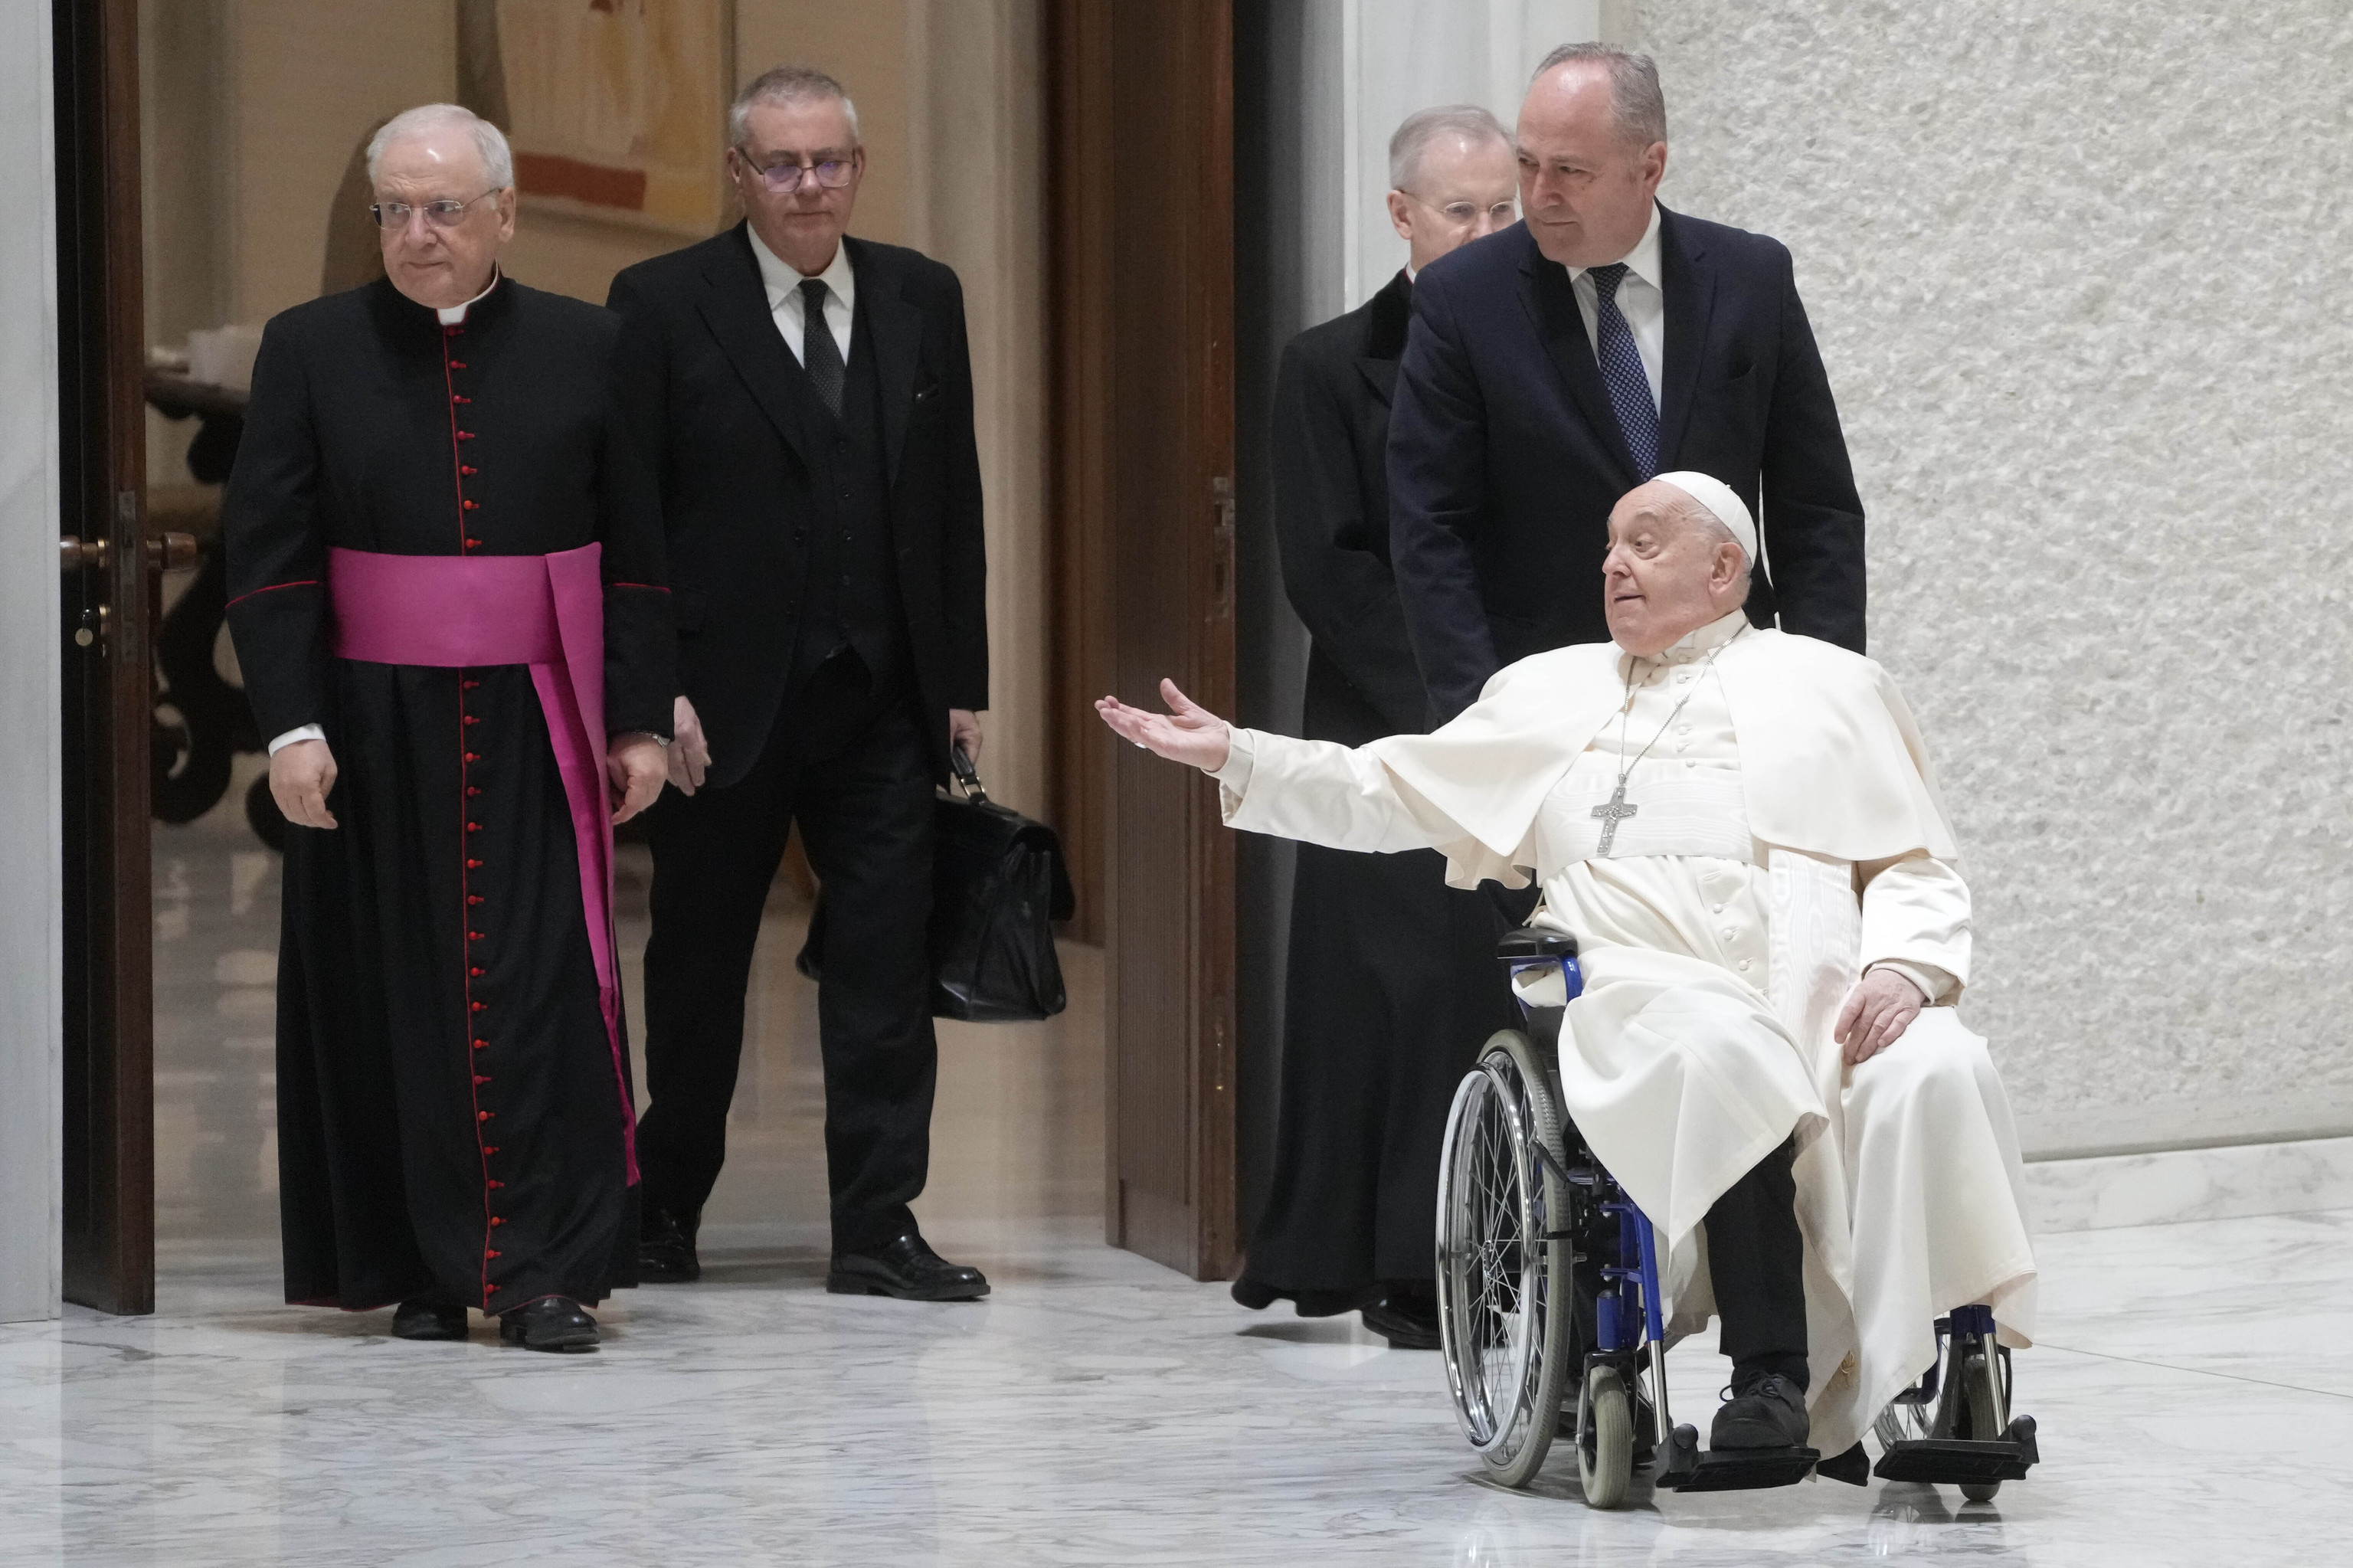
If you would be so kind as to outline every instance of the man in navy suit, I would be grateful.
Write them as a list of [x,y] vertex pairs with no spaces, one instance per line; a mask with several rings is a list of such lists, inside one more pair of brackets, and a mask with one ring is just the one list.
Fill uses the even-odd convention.
[[1461,712],[1499,668],[1547,648],[1609,639],[1599,587],[1609,512],[1618,497],[1662,471],[1703,471],[1733,487],[1761,523],[1763,558],[1746,609],[1754,621],[1864,651],[1863,518],[1829,383],[1783,246],[1771,238],[1666,211],[1654,198],[1667,159],[1664,104],[1652,61],[1604,44],[1557,48],[1538,69],[1521,109],[1515,133],[1524,222],[1436,261],[1419,277],[1388,442],[1392,566],[1435,722]]

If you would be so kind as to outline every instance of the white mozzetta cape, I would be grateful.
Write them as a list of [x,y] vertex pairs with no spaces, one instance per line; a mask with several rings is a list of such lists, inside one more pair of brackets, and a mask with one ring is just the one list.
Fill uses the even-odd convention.
[[[1919,850],[1950,862],[1958,851],[1915,723],[1897,687],[1876,662],[1826,642],[1769,630],[1752,630],[1724,648],[1715,663],[1737,734],[1746,817],[1752,835],[1766,843],[1827,859],[1854,863],[1893,859]],[[1386,736],[1358,749],[1440,816],[1473,836],[1440,846],[1449,858],[1448,882],[1467,888],[1486,878],[1525,886],[1522,866],[1536,869],[1529,834],[1545,798],[1623,704],[1622,652],[1612,643],[1577,645],[1525,659],[1493,676],[1477,703],[1435,734]],[[1280,754],[1261,753],[1252,766],[1282,768]]]

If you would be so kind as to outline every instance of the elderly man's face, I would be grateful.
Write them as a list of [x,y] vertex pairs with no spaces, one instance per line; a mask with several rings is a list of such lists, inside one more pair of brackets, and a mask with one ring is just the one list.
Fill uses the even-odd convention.
[[[822,273],[831,262],[852,213],[864,168],[864,151],[855,139],[845,103],[838,98],[814,98],[782,103],[756,103],[747,111],[745,144],[729,151],[729,170],[754,230],[773,253],[807,277]],[[770,183],[790,167],[800,171],[793,190],[779,193]],[[828,176],[843,182],[836,186],[824,183]]]
[[1695,518],[1698,504],[1672,485],[1655,480],[1630,492],[1617,503],[1609,521],[1610,546],[1604,562],[1606,615],[1613,641],[1627,652],[1651,656],[1739,606],[1741,572],[1746,562],[1740,548]]
[[1517,162],[1522,207],[1543,255],[1570,268],[1588,268],[1618,262],[1631,251],[1648,228],[1653,198],[1667,161],[1665,143],[1634,146],[1622,138],[1613,122],[1611,84],[1604,69],[1572,62],[1547,72],[1532,85],[1524,101],[1517,123]]
[[[410,208],[403,223],[378,230],[386,275],[400,293],[421,306],[438,309],[461,304],[481,293],[491,283],[497,255],[514,233],[515,197],[512,190],[491,188],[472,133],[461,126],[444,126],[405,137],[385,148],[379,160],[374,192],[379,207],[396,203]],[[439,201],[466,204],[454,220],[445,223],[427,206]]]
[[1387,200],[1395,230],[1409,243],[1409,264],[1416,272],[1466,242],[1493,233],[1515,221],[1517,170],[1512,148],[1498,138],[1441,135],[1423,149],[1409,189],[1391,190]]

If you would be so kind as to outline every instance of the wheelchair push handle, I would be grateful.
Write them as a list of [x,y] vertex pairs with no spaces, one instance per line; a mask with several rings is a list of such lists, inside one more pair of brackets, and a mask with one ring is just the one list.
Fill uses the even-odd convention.
[[1568,933],[1531,926],[1522,926],[1504,935],[1498,941],[1496,952],[1498,959],[1509,963],[1574,959],[1580,950],[1576,938]]
[[1548,1035],[1559,1011],[1583,991],[1583,976],[1577,961],[1578,944],[1573,934],[1525,925],[1508,932],[1498,941],[1497,957],[1507,971],[1513,992],[1532,1029],[1540,1027]]

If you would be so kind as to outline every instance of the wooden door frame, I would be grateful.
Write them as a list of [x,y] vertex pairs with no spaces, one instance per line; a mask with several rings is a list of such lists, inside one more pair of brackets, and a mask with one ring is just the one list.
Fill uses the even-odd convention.
[[[1048,30],[1051,372],[1055,811],[1071,845],[1082,904],[1079,934],[1106,946],[1106,1238],[1201,1279],[1229,1277],[1240,1259],[1235,1179],[1235,863],[1211,780],[1169,774],[1168,765],[1114,744],[1089,706],[1104,691],[1155,701],[1154,677],[1170,674],[1207,706],[1229,713],[1235,690],[1233,19],[1229,0],[1164,0],[1153,5],[1049,0]],[[1150,227],[1142,267],[1134,264],[1139,225]]]
[[144,534],[144,358],[137,0],[54,0],[61,535],[85,543],[64,575],[64,1025],[65,1071],[63,1292],[66,1299],[120,1315],[153,1311],[154,1286],[152,878],[150,800],[153,648],[160,579]]

